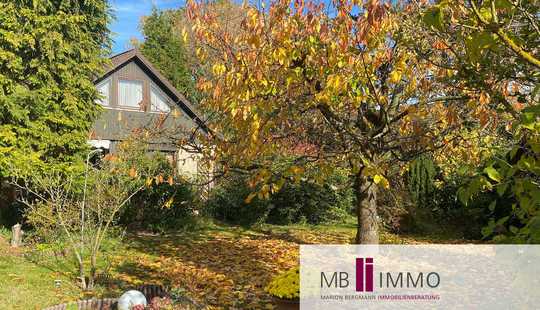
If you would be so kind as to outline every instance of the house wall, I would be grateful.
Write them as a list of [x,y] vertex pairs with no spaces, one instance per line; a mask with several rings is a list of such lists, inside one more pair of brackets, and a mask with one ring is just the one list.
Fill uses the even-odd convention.
[[[162,92],[162,95],[167,98],[168,102],[172,112],[168,113],[149,112],[150,102],[150,91],[152,85],[160,89],[135,61],[130,61],[106,78],[111,81],[109,105],[104,107],[104,111],[95,123],[90,139],[95,140],[103,140],[120,141],[124,140],[134,132],[142,129],[146,129],[153,133],[160,133],[161,138],[152,141],[156,144],[170,144],[171,141],[177,140],[182,132],[190,131],[194,128],[195,124],[189,116],[175,104],[174,100]],[[141,109],[119,106],[118,103],[118,80],[135,80],[143,82],[143,103]]]
[[177,153],[177,167],[178,171],[182,173],[184,176],[192,178],[198,176],[199,172],[199,157],[195,154],[189,153],[185,151],[180,149]]
[[[90,138],[94,145],[110,145],[109,151],[113,152],[116,146],[136,131],[147,130],[152,133],[152,142],[148,149],[167,152],[169,154],[175,154],[174,160],[180,173],[187,176],[196,176],[198,169],[197,158],[179,149],[173,144],[195,128],[196,124],[182,109],[178,107],[172,98],[168,96],[166,92],[162,90],[162,95],[166,97],[171,109],[169,113],[150,112],[151,85],[161,89],[145,72],[136,61],[132,60],[115,71],[105,78],[111,81],[109,105],[103,107],[103,112],[95,123]],[[141,110],[128,107],[118,106],[118,80],[136,80],[143,82],[143,102]]]

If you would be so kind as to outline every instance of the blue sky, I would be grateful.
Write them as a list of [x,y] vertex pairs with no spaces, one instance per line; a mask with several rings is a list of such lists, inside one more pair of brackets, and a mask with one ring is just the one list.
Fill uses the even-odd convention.
[[160,9],[177,8],[185,5],[185,0],[109,0],[112,8],[115,19],[110,26],[110,28],[113,33],[113,53],[117,53],[125,50],[130,47],[129,42],[131,38],[143,39],[139,29],[139,23],[142,16],[149,15],[153,6],[155,6]]

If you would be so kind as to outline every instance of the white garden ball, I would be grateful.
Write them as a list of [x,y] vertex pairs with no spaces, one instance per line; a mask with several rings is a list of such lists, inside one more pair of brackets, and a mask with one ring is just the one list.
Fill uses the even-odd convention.
[[118,302],[117,309],[120,310],[131,310],[133,306],[141,305],[145,307],[147,306],[147,302],[145,296],[140,292],[136,290],[129,290],[119,297]]

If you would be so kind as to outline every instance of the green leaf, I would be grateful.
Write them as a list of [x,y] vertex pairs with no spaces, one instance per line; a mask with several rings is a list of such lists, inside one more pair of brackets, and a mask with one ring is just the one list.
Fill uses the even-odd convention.
[[513,7],[512,3],[508,0],[495,0],[495,7],[499,9],[512,9]]
[[481,230],[481,232],[484,238],[486,238],[493,234],[494,228],[495,230],[496,225],[493,219],[490,219],[490,220],[487,226],[484,226]]
[[479,61],[485,50],[493,48],[496,44],[496,38],[491,32],[487,32],[479,32],[475,33],[468,37],[465,43],[466,47],[467,55],[470,61],[475,63]]
[[534,130],[535,125],[537,122],[537,118],[540,117],[540,105],[535,105],[533,106],[529,106],[522,110],[521,115],[521,125],[526,128],[530,130]]
[[463,188],[459,188],[457,192],[457,197],[460,202],[464,205],[467,206],[470,196],[470,195],[467,189]]
[[540,84],[536,84],[536,85],[531,94],[531,97],[534,99],[540,92]]
[[527,213],[532,213],[535,211],[532,204],[532,200],[528,197],[524,195],[523,194],[520,198],[519,196],[519,207]]
[[490,32],[479,32],[481,33],[476,33],[473,37],[476,43],[478,48],[482,49],[486,49],[491,48],[496,45],[496,38],[494,34]]
[[516,165],[523,171],[529,172],[534,167],[536,167],[536,161],[533,157],[529,156],[522,156]]
[[540,216],[536,216],[531,219],[527,225],[528,229],[529,229],[531,241],[530,239],[529,242],[534,243],[540,243]]
[[496,200],[492,201],[488,207],[488,209],[492,212],[493,212],[496,206]]
[[497,220],[496,224],[497,226],[504,225],[509,218],[509,216],[504,216],[506,217],[501,218],[498,220]]
[[485,21],[491,21],[493,16],[492,17],[491,10],[492,9],[485,7],[483,7],[479,9],[480,14]]
[[508,183],[502,183],[496,186],[496,190],[500,198],[501,197],[502,197],[506,191],[507,187],[508,187]]
[[535,105],[527,107],[522,110],[522,113],[531,113],[535,116],[540,116],[540,105]]
[[440,7],[438,6],[434,6],[430,8],[423,14],[423,22],[427,25],[441,31],[443,30],[443,20],[444,16],[442,11]]
[[491,166],[484,168],[484,171],[488,176],[491,179],[497,182],[500,182],[501,178],[500,174],[499,173],[496,169]]

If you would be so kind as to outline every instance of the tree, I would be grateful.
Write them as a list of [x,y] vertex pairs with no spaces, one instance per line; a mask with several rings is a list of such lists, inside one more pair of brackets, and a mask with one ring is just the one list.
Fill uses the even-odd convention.
[[[212,54],[203,43],[197,40],[188,40],[189,37],[193,37],[192,26],[186,15],[185,8],[162,10],[154,8],[151,14],[143,18],[140,26],[145,40],[140,45],[141,51],[172,83],[180,91],[192,102],[197,102],[202,98],[196,87],[196,79],[201,76],[207,76],[211,71],[211,58],[204,62],[198,60],[197,53],[204,50]],[[207,1],[200,9],[211,15],[221,24],[223,32],[234,33],[240,23],[241,7],[229,0]]]
[[9,176],[8,167],[23,167],[28,173],[35,168],[74,161],[85,148],[88,133],[100,109],[94,102],[98,95],[92,81],[102,69],[109,44],[109,32],[107,26],[110,19],[107,1],[97,0],[73,1],[18,0],[0,2],[0,178]]
[[[377,191],[389,188],[389,168],[398,161],[414,158],[416,154],[440,147],[446,142],[440,140],[456,125],[451,120],[448,108],[430,90],[430,71],[402,46],[401,7],[378,1],[334,1],[334,6],[327,9],[321,3],[305,1],[276,1],[267,8],[245,7],[246,12],[239,31],[234,35],[223,31],[216,19],[200,10],[201,2],[190,1],[188,7],[196,38],[215,51],[213,75],[207,79],[199,79],[199,85],[208,97],[200,103],[217,111],[215,117],[209,120],[209,127],[216,134],[209,144],[217,161],[227,170],[253,170],[252,185],[262,184],[260,192],[251,194],[266,197],[281,188],[285,180],[300,180],[308,167],[316,167],[319,174],[315,178],[321,183],[336,166],[347,168],[352,177],[357,203],[358,228],[356,243],[378,243]],[[276,177],[267,170],[276,155],[291,154],[296,158],[280,177]]]
[[506,0],[472,1],[442,1],[437,4],[419,8],[426,26],[415,32],[413,39],[418,55],[436,65],[443,72],[438,77],[439,82],[446,90],[469,99],[467,104],[473,107],[473,113],[477,115],[480,122],[475,131],[480,132],[490,128],[499,139],[498,148],[493,150],[479,167],[471,181],[457,193],[460,199],[465,205],[481,193],[489,193],[492,201],[486,205],[486,213],[490,220],[489,225],[482,230],[485,238],[500,234],[509,238],[505,241],[518,242],[538,242],[540,238],[540,168],[539,155],[540,125],[539,121],[540,83],[540,56],[538,48],[540,44],[540,24],[537,17],[540,11],[538,1],[516,1]]
[[149,16],[144,17],[141,23],[141,29],[144,37],[144,41],[140,47],[141,52],[155,65],[174,86],[192,102],[197,102],[197,92],[194,77],[196,72],[192,72],[196,69],[192,65],[188,49],[183,42],[178,24],[183,18],[183,10],[172,10],[158,11],[155,7]]
[[537,47],[540,41],[538,21],[530,17],[538,13],[538,5],[528,1],[503,1],[456,1],[452,2],[442,1],[438,4],[421,7],[413,13],[419,14],[418,18],[423,20],[424,27],[418,27],[418,24],[413,22],[408,25],[410,36],[410,46],[414,48],[419,57],[428,61],[436,68],[436,78],[444,90],[468,99],[470,105],[474,105],[475,111],[483,126],[495,118],[505,121],[519,118],[519,111],[528,100],[527,96],[535,87],[538,80],[538,64]]

